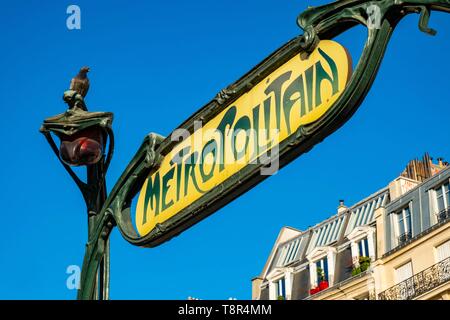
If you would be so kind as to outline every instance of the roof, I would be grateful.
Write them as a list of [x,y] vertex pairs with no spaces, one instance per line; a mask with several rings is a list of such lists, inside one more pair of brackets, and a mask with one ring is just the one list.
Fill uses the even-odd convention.
[[352,207],[347,228],[345,233],[345,237],[350,233],[357,227],[370,224],[374,221],[374,214],[375,210],[381,207],[386,205],[389,200],[389,193],[387,188],[383,191],[366,198],[364,202],[359,203]]
[[[385,205],[389,200],[389,189],[386,187],[367,197],[346,210],[331,217],[304,231],[289,227],[284,227],[280,233],[260,277],[264,278],[272,269],[277,268],[287,267],[304,260],[305,256],[313,250],[318,247],[328,246],[342,240],[352,231],[357,227],[370,224],[374,222],[374,211],[380,207]],[[281,235],[285,229],[295,230],[298,234],[290,237],[282,239]]]

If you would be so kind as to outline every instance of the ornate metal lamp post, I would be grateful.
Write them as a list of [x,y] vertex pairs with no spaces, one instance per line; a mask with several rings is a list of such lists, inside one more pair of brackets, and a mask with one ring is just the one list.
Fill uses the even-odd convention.
[[[69,109],[64,113],[45,119],[40,131],[44,134],[53,151],[80,190],[86,203],[88,219],[88,239],[81,277],[80,288],[78,294],[78,299],[109,299],[109,234],[114,224],[112,220],[105,221],[99,214],[107,196],[105,177],[113,154],[114,144],[114,137],[112,129],[113,114],[108,112],[88,112],[82,95],[74,90],[69,90],[64,93],[64,101],[69,105]],[[86,182],[82,181],[71,168],[73,166],[86,166],[87,176]],[[60,142],[59,148],[52,136],[59,138]],[[106,153],[108,139],[109,145]]]

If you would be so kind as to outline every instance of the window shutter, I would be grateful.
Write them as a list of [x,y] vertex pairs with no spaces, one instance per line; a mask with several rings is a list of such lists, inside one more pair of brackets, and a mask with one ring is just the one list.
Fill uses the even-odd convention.
[[396,269],[396,278],[397,284],[413,276],[412,269],[412,264],[413,263],[409,262]]
[[445,259],[450,257],[450,240],[440,245],[436,248],[437,252],[437,262],[439,262],[445,260]]

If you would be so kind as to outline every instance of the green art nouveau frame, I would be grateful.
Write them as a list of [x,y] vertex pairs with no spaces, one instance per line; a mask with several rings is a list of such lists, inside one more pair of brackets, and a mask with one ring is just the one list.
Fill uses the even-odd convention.
[[[297,54],[306,57],[313,51],[321,39],[332,39],[351,28],[361,24],[367,28],[367,39],[359,61],[344,91],[333,106],[316,122],[302,126],[279,146],[279,164],[281,168],[302,154],[307,152],[343,125],[355,113],[367,94],[375,78],[393,31],[400,20],[410,13],[420,13],[419,29],[434,36],[435,32],[427,26],[431,10],[450,12],[450,0],[421,0],[405,1],[383,0],[375,1],[353,0],[343,0],[326,5],[308,9],[298,16],[298,25],[304,30],[303,34],[293,39],[272,54],[237,81],[218,93],[215,98],[195,113],[178,127],[193,132],[195,121],[206,123],[280,66]],[[248,165],[240,171],[171,218],[158,225],[147,235],[140,237],[133,227],[131,213],[132,203],[148,175],[155,171],[163,158],[178,143],[153,133],[148,135],[107,197],[105,192],[101,195],[96,186],[104,184],[104,176],[112,155],[113,139],[111,127],[112,115],[104,113],[92,123],[92,119],[83,119],[83,114],[74,116],[80,128],[85,128],[85,124],[101,126],[110,138],[110,149],[107,156],[92,169],[94,186],[87,187],[77,182],[84,195],[92,219],[81,278],[81,287],[78,295],[79,299],[109,298],[109,235],[114,226],[118,227],[123,237],[131,244],[144,247],[154,247],[170,239],[216,211],[269,176],[259,174],[264,163]],[[47,119],[41,130],[46,136],[56,154],[57,148],[49,133],[61,132],[65,134],[73,134],[75,128],[68,125],[67,116],[65,125],[61,125],[63,120],[56,118]],[[375,17],[371,16],[371,10],[375,5],[377,9]],[[65,165],[72,177],[77,179],[70,168]]]

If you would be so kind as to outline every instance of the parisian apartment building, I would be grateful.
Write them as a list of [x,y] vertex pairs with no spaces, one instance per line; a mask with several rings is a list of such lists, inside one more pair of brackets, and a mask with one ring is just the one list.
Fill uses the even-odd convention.
[[434,160],[426,153],[423,158],[410,161],[401,175],[381,189],[350,207],[341,200],[335,215],[304,231],[289,227],[282,228],[260,275],[252,279],[252,299],[257,300],[338,300],[343,299],[352,300],[425,300],[438,299],[450,300],[450,165],[441,159]]

